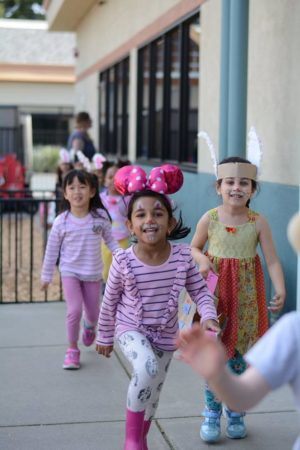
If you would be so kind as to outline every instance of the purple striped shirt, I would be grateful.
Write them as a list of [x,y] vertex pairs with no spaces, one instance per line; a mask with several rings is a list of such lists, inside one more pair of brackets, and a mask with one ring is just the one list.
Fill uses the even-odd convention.
[[60,257],[59,266],[60,273],[72,274],[82,279],[101,280],[103,266],[101,254],[101,240],[103,239],[112,252],[118,248],[118,244],[112,236],[111,231],[111,224],[104,210],[98,209],[99,217],[94,217],[90,212],[83,218],[76,217],[69,212],[64,212],[55,218],[47,243],[46,251],[44,259],[41,277],[42,281],[51,282],[58,255]]
[[203,320],[213,319],[217,321],[217,316],[213,298],[209,291],[205,282],[199,273],[193,260],[188,246],[183,244],[173,244],[171,248],[170,256],[164,264],[157,266],[149,266],[140,261],[135,255],[132,247],[126,250],[118,249],[114,254],[100,313],[98,324],[97,343],[101,345],[113,345],[114,337],[118,338],[124,331],[133,330],[142,332],[155,346],[163,350],[170,351],[175,350],[175,339],[178,329],[178,305],[179,295],[182,289],[186,288],[191,298],[197,304],[197,309]]

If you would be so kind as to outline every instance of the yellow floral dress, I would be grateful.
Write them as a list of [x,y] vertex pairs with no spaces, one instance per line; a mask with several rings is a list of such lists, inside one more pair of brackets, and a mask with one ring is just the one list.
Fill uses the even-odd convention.
[[210,220],[208,230],[208,246],[207,255],[213,263],[216,271],[219,275],[219,279],[216,294],[218,298],[217,310],[225,319],[226,324],[222,338],[223,342],[227,349],[228,357],[232,358],[237,350],[242,355],[268,330],[268,313],[265,293],[264,278],[260,259],[256,251],[259,242],[255,222],[259,214],[249,209],[248,220],[245,224],[232,227],[224,224],[219,221],[217,209],[211,209],[209,213]]

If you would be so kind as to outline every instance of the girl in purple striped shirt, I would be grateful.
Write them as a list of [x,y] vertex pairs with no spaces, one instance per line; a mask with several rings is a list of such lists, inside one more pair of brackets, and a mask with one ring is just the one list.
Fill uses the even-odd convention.
[[102,270],[103,266],[101,256],[101,242],[103,238],[108,247],[113,251],[118,248],[118,243],[112,238],[110,216],[100,200],[98,189],[98,181],[96,176],[80,170],[72,170],[65,175],[63,183],[64,202],[63,207],[65,211],[55,218],[47,243],[41,278],[41,289],[46,290],[52,279],[55,266],[59,256],[59,269],[61,274],[63,289],[67,307],[67,314],[66,323],[69,346],[66,353],[63,366],[64,369],[80,369],[80,353],[78,345],[82,309],[84,309],[83,334],[82,339],[84,345],[90,346],[95,338],[95,327],[99,313],[99,301],[101,289]]
[[119,249],[114,253],[99,318],[96,349],[99,354],[109,357],[116,339],[124,355],[132,365],[133,371],[127,395],[126,432],[124,450],[148,450],[146,437],[158,403],[160,394],[173,353],[176,348],[175,340],[178,329],[178,301],[181,290],[185,287],[195,303],[202,318],[203,328],[218,332],[219,328],[213,299],[195,265],[188,246],[181,244],[170,245],[169,240],[184,238],[191,230],[183,226],[181,216],[178,221],[174,217],[171,203],[167,195],[175,192],[182,186],[183,176],[179,168],[168,164],[152,170],[148,181],[144,171],[136,166],[126,166],[119,170],[115,177],[115,186],[121,194],[131,194],[127,208],[128,226],[135,242],[128,250]]

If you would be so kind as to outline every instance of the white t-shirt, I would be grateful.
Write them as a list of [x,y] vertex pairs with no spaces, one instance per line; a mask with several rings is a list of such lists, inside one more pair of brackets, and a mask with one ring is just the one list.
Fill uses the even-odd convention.
[[[293,392],[297,409],[300,410],[300,313],[296,312],[287,313],[275,323],[271,328],[250,350],[245,357],[246,361],[252,366],[256,368],[273,390],[285,384],[289,383]],[[300,435],[294,445],[293,450],[300,450]]]

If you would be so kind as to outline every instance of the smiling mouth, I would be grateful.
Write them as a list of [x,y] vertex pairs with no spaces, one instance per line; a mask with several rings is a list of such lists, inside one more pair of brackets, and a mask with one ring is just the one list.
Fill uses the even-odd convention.
[[244,198],[245,194],[241,192],[242,193],[238,193],[234,192],[229,194],[231,196],[229,197],[238,198]]
[[154,227],[146,227],[142,229],[143,232],[148,233],[154,233],[158,231],[158,227],[154,226],[156,227],[152,226]]

